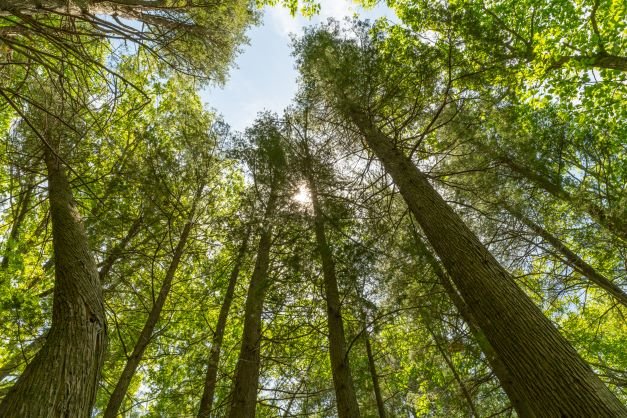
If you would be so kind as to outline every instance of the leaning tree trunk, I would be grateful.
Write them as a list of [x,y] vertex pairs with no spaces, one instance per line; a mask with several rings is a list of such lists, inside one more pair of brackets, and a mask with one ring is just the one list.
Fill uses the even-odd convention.
[[202,186],[197,189],[192,205],[189,216],[174,251],[173,256],[163,281],[157,298],[152,307],[147,319],[131,354],[128,358],[127,362],[106,407],[104,414],[104,418],[116,418],[118,415],[118,411],[126,395],[128,388],[146,349],[152,339],[154,330],[160,318],[161,312],[164,306],[172,285],[173,280],[181,260],[191,231],[194,223],[194,219],[196,212],[196,208],[201,196],[203,187]]
[[518,287],[513,278],[494,258],[461,219],[433,188],[426,177],[363,112],[353,109],[350,113],[350,117],[363,135],[366,142],[392,178],[416,219],[459,290],[482,331],[506,367],[515,386],[522,396],[518,401],[526,405],[513,404],[521,416],[528,410],[537,417],[615,417],[627,415],[627,409],[601,381],[528,296]]
[[501,360],[495,350],[487,339],[484,333],[480,330],[476,320],[465,302],[455,288],[450,278],[442,268],[439,262],[431,252],[412,226],[412,231],[419,254],[423,255],[442,285],[450,299],[464,321],[468,326],[470,331],[479,347],[486,357],[487,361],[513,405],[518,405],[517,410],[519,415],[523,417],[533,417],[534,413],[523,400],[525,395],[519,386],[515,385],[505,365]]
[[559,239],[541,226],[534,222],[520,211],[504,203],[503,207],[514,217],[547,242],[562,256],[564,261],[575,270],[585,276],[593,283],[608,293],[620,303],[627,307],[627,294],[619,287],[576,254]]
[[217,381],[217,375],[223,339],[229,312],[233,299],[235,289],[239,275],[247,250],[250,233],[250,228],[248,226],[236,257],[234,265],[230,275],[229,282],[219,314],[215,331],[213,336],[210,355],[208,362],[203,392],[198,413],[198,418],[209,418],[211,413],[215,389]]
[[53,296],[53,311],[51,328],[41,349],[0,404],[0,416],[16,418],[59,417],[90,417],[107,341],[107,332],[102,294],[96,263],[88,245],[88,240],[74,200],[69,182],[60,160],[54,152],[46,150],[45,161],[48,173],[48,188],[55,262],[55,284]]
[[19,200],[17,212],[12,224],[11,229],[6,244],[5,253],[0,264],[0,271],[5,270],[9,267],[10,262],[10,258],[14,249],[17,245],[21,228],[29,209],[30,202],[32,198],[35,187],[31,179],[22,189]]
[[360,414],[352,378],[345,337],[344,327],[341,310],[341,305],[334,260],[326,238],[324,216],[321,210],[315,181],[309,164],[307,164],[308,180],[314,213],[314,226],[318,252],[321,259],[327,310],[327,320],[329,335],[329,352],[339,418],[358,418]]
[[240,351],[236,368],[234,388],[232,395],[229,414],[229,418],[254,418],[256,409],[258,384],[260,365],[260,349],[262,333],[262,312],[266,291],[270,283],[268,276],[273,225],[271,219],[276,205],[277,195],[273,185],[264,215],[264,223],[258,246],[255,265],[249,286],[245,306],[244,327]]
[[557,184],[544,176],[525,166],[519,163],[507,155],[496,153],[484,145],[478,144],[479,149],[492,155],[497,161],[502,163],[519,176],[526,179],[555,197],[571,205],[573,210],[586,212],[594,221],[603,227],[608,231],[624,241],[627,241],[627,221],[619,215],[615,215],[609,210],[592,201],[588,198],[580,199],[570,193],[559,184]]

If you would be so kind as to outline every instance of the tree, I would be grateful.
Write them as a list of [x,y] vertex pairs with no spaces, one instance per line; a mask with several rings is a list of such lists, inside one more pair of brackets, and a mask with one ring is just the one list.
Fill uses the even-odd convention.
[[[322,31],[311,34],[301,45],[301,69],[317,83],[323,95],[343,118],[353,125],[389,174],[450,275],[486,337],[506,366],[515,386],[523,392],[522,404],[514,406],[523,415],[527,410],[538,416],[549,414],[598,414],[613,416],[624,413],[625,408],[598,378],[550,322],[516,284],[511,276],[496,260],[431,185],[426,177],[395,143],[394,137],[387,135],[377,123],[382,116],[371,110],[382,105],[379,97],[373,95],[373,89],[381,89],[382,85],[373,83],[373,72],[377,64],[375,51],[367,46],[361,49],[355,41],[342,41],[332,33]],[[353,84],[349,80],[367,80]],[[367,75],[358,74],[365,70]]]

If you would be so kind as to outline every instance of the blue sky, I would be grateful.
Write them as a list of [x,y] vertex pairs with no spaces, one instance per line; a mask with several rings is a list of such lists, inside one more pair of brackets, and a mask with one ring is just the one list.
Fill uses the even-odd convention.
[[278,7],[265,7],[262,24],[249,30],[248,35],[251,43],[243,46],[243,50],[236,60],[227,82],[222,88],[212,87],[205,89],[201,94],[203,102],[209,107],[215,109],[234,130],[242,130],[251,124],[258,112],[268,110],[280,113],[288,106],[296,91],[296,72],[290,48],[290,33],[300,34],[306,26],[325,21],[330,17],[340,20],[346,17],[351,17],[356,13],[363,19],[375,20],[380,17],[394,18],[393,12],[384,6],[378,6],[371,10],[365,10],[348,0],[322,0],[320,14],[311,19],[300,17],[291,17],[286,9]]

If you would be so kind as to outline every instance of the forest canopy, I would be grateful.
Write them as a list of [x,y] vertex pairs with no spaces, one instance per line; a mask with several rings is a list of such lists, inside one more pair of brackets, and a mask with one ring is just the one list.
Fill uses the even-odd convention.
[[203,103],[205,86],[225,84],[236,56],[246,47],[248,29],[263,22],[263,7],[281,7],[294,15],[313,16],[326,6],[312,0],[40,0],[6,0],[0,6],[0,418],[67,417],[341,417],[627,417],[627,4],[613,0],[446,0],[363,0],[358,4],[390,8],[397,20],[334,19],[307,27],[290,42],[299,85],[290,105],[281,112],[265,110],[242,132],[232,129],[219,111]]

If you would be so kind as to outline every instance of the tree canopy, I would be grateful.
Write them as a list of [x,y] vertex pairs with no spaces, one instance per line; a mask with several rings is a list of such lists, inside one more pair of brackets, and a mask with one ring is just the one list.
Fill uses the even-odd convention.
[[624,2],[607,0],[577,1],[387,0],[399,21],[333,20],[308,28],[291,42],[300,81],[291,105],[281,113],[261,112],[245,132],[234,132],[218,112],[202,105],[200,88],[224,81],[249,27],[260,22],[260,7],[271,4],[308,16],[320,10],[315,1],[7,0],[0,7],[0,414],[4,417],[410,417],[622,417],[627,415],[627,13]]

